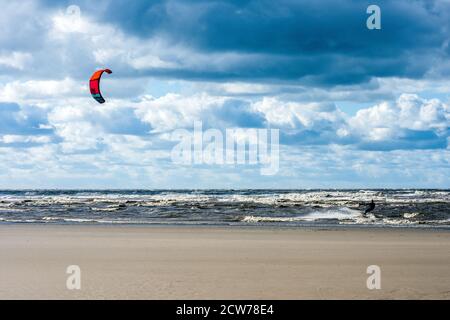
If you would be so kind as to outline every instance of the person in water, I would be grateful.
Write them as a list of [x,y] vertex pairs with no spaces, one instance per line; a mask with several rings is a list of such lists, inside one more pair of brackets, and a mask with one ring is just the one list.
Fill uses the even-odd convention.
[[374,210],[375,206],[375,204],[373,200],[373,198],[371,202],[364,212],[364,216],[365,215],[370,212]]

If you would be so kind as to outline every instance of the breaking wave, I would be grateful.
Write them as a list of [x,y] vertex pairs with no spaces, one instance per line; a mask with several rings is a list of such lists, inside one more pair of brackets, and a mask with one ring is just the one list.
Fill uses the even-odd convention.
[[[450,226],[450,190],[425,190],[403,189],[401,190],[126,190],[26,190],[22,191],[10,190],[0,190],[0,223],[73,223],[156,224],[203,224],[226,225],[319,225],[323,224],[346,225],[401,226]],[[376,203],[375,210],[366,215],[363,214],[367,204],[372,200]]]

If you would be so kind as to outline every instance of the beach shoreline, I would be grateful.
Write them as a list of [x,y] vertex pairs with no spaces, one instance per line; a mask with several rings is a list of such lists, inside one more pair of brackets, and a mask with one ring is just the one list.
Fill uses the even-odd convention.
[[[446,230],[411,228],[360,228],[350,227],[326,228],[226,227],[212,226],[86,225],[0,224],[0,299],[437,299],[450,299],[450,232]],[[378,265],[381,270],[381,290],[369,290],[366,285],[369,265]],[[81,271],[81,290],[69,290],[66,286],[69,265],[78,265]]]

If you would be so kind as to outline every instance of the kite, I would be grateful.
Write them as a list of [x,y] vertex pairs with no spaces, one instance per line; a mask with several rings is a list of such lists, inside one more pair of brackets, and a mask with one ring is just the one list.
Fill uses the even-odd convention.
[[92,96],[96,101],[100,103],[100,104],[105,103],[105,100],[102,95],[100,89],[100,81],[101,77],[104,72],[110,74],[113,72],[109,69],[100,69],[102,70],[95,71],[91,77],[90,80],[90,91]]

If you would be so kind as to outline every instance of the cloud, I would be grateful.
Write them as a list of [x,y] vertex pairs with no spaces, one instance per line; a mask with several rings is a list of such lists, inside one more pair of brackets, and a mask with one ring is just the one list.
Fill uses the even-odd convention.
[[24,135],[24,136],[31,135],[44,135],[51,134],[52,130],[47,128],[48,123],[45,111],[37,107],[25,106],[21,106],[16,103],[4,103],[0,102],[0,135],[11,135],[15,136]]
[[[449,187],[449,99],[448,92],[450,9],[447,1],[378,1],[382,11],[382,30],[370,31],[365,27],[367,1],[231,1],[181,0],[159,1],[31,1],[9,2],[1,0],[3,16],[0,24],[0,187],[183,187],[359,187],[416,186]],[[203,128],[270,127],[280,129],[281,159],[279,175],[273,178],[262,177],[252,168],[209,167],[181,168],[170,162],[171,131],[180,128],[191,130],[195,121],[203,121]],[[114,73],[102,79],[102,90],[108,102],[100,106],[89,96],[88,81],[93,69],[110,67]],[[80,18],[67,13],[67,6],[74,4],[81,8]]]
[[60,105],[51,109],[48,114],[48,122],[54,129],[55,135],[62,139],[61,143],[62,151],[70,153],[83,152],[97,153],[103,151],[116,141],[113,137],[117,135],[132,136],[144,136],[148,134],[151,128],[136,116],[134,108],[119,105],[112,103],[107,106],[100,108],[88,102],[81,100],[76,100],[68,105]]
[[[283,1],[275,3],[271,1],[186,1],[182,0],[162,1],[134,1],[100,1],[95,4],[85,1],[75,1],[82,11],[78,20],[66,12],[67,6],[60,2],[42,1],[38,4],[26,1],[22,4],[8,4],[4,10],[10,18],[5,22],[5,32],[0,41],[5,51],[33,55],[33,74],[48,78],[49,73],[80,79],[97,67],[107,65],[114,69],[119,77],[155,77],[201,81],[220,81],[288,83],[310,87],[348,86],[370,82],[374,79],[391,77],[417,79],[446,77],[443,68],[448,60],[448,42],[449,14],[448,5],[439,1],[382,1],[378,3],[382,10],[382,30],[371,31],[365,27],[367,2],[341,1]],[[16,27],[20,42],[10,28],[14,21],[28,21]],[[30,45],[25,41],[30,36]],[[20,67],[24,63],[14,63]]]
[[5,84],[4,86],[0,86],[0,101],[20,101],[33,102],[31,101],[39,102],[60,99],[73,98],[71,97],[84,95],[87,90],[87,84],[81,84],[69,78],[67,78],[60,80],[36,80],[20,81],[16,80]]
[[357,134],[361,137],[363,148],[372,148],[382,150],[424,148],[446,148],[449,134],[450,124],[450,110],[449,106],[436,99],[427,100],[419,98],[416,94],[402,94],[394,104],[386,102],[370,108],[359,110],[356,115],[349,120],[349,127]]
[[355,150],[346,146],[289,146],[287,150],[282,146],[281,155],[280,170],[276,176],[262,177],[258,171],[246,166],[240,167],[220,167],[174,166],[163,160],[164,154],[147,145],[142,149],[136,150],[136,142],[118,135],[113,147],[96,154],[82,153],[61,153],[56,145],[43,145],[25,149],[11,148],[0,148],[0,188],[62,188],[175,188],[256,188],[387,188],[415,188],[450,188],[448,178],[450,153],[447,149],[435,150],[400,150],[387,152]]
[[[435,99],[424,99],[414,95],[404,95],[394,102],[388,102],[364,109],[351,118],[333,104],[285,102],[275,99],[250,100],[209,96],[205,93],[192,95],[169,94],[158,98],[144,96],[141,100],[134,102],[116,100],[101,107],[94,107],[82,99],[73,98],[68,105],[64,104],[50,108],[27,107],[12,103],[1,104],[2,120],[0,139],[0,186],[67,187],[169,187],[173,186],[186,187],[300,187],[448,187],[448,179],[444,178],[449,169],[449,148],[441,144],[437,150],[431,143],[450,139],[444,125],[448,123],[448,106]],[[165,133],[184,125],[189,130],[196,119],[204,121],[204,127],[217,126],[224,128],[249,124],[279,128],[281,132],[281,153],[280,172],[273,178],[261,177],[253,168],[175,167],[170,160],[170,153],[173,143]],[[417,126],[414,131],[401,124],[412,123]],[[388,133],[377,132],[387,127]],[[425,112],[428,116],[421,118],[420,112]],[[228,109],[230,114],[224,115]]]
[[[153,74],[159,76],[201,80],[216,80],[221,79],[253,81],[257,80],[286,81],[312,86],[348,85],[370,81],[374,77],[397,77],[422,78],[448,59],[448,5],[439,1],[382,1],[378,3],[382,10],[382,30],[370,31],[365,25],[368,2],[341,1],[283,1],[275,3],[271,1],[190,1],[174,0],[149,2],[145,1],[117,1],[98,10],[99,15],[90,17],[105,24],[115,24],[124,32],[112,39],[122,38],[136,45],[129,56],[130,64],[139,70],[138,74]],[[90,7],[83,1],[80,7],[86,6],[88,13]]]
[[[61,139],[65,151],[88,150],[99,152],[103,149],[109,135],[124,135],[146,137],[164,141],[163,134],[182,128],[192,129],[195,121],[202,121],[204,128],[216,128],[223,130],[228,128],[245,127],[260,128],[267,127],[280,129],[281,143],[288,145],[349,145],[357,149],[372,150],[425,149],[446,149],[448,144],[450,117],[450,110],[448,105],[437,99],[424,99],[414,94],[403,94],[394,102],[386,101],[370,107],[360,109],[354,116],[349,116],[333,103],[326,102],[318,103],[285,101],[276,97],[254,99],[216,96],[205,93],[186,95],[171,93],[158,97],[144,95],[135,101],[120,99],[111,99],[107,105],[98,106],[90,99],[72,97],[64,99],[53,97],[49,105],[47,96],[52,95],[54,83],[21,83],[6,84],[5,88],[14,88],[22,92],[23,101],[35,102],[43,99],[48,102],[41,107],[22,107],[17,104],[3,104],[3,133],[8,134],[24,134],[46,132],[52,132],[56,139]],[[79,86],[71,80],[67,80],[75,89]],[[166,141],[165,148],[170,148],[170,144]],[[10,92],[6,89],[2,92]]]
[[41,31],[45,28],[47,18],[41,14],[41,3],[35,1],[27,0],[16,2],[6,1],[2,0],[0,3],[2,8],[2,19],[0,19],[0,44],[2,50],[14,52],[22,52],[22,54],[38,49],[45,41],[46,33]]
[[26,53],[14,51],[12,53],[8,54],[0,54],[0,66],[4,66],[16,69],[23,70],[27,65],[31,63],[32,59],[32,57],[30,53]]

